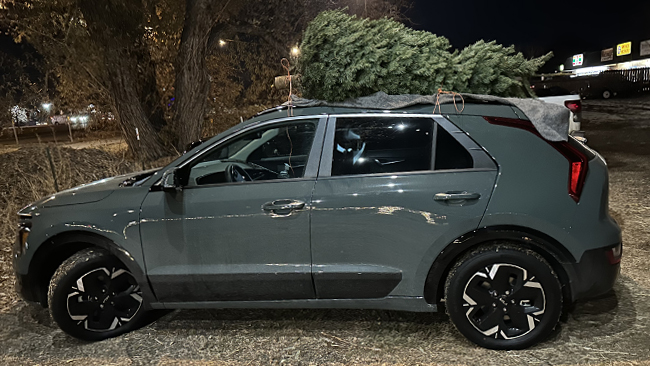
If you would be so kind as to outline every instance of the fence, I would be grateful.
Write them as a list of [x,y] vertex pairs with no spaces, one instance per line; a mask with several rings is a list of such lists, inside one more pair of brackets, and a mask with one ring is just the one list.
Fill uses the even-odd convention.
[[635,83],[650,84],[650,67],[645,68],[641,68],[622,70],[611,70],[603,72],[603,76],[614,76],[622,78],[624,80]]
[[0,143],[7,143],[13,140],[16,144],[20,144],[22,142],[53,142],[57,143],[61,140],[68,140],[73,143],[72,130],[70,124],[59,124],[57,125],[29,126],[17,127],[19,126],[3,128],[0,132]]

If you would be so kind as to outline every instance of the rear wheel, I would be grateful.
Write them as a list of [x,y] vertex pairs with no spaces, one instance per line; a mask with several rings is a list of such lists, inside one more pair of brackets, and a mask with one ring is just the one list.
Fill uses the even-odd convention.
[[559,280],[549,264],[535,252],[506,244],[481,248],[467,255],[454,266],[447,279],[445,291],[445,301],[447,312],[457,329],[471,341],[480,346],[493,349],[522,349],[533,345],[545,339],[558,323],[562,307],[562,294]]
[[613,94],[612,93],[610,90],[604,90],[602,93],[602,95],[603,99],[607,99],[611,98]]
[[60,327],[64,331],[72,336],[83,340],[96,341],[116,336],[136,328],[144,313],[142,293],[140,287],[134,277],[123,265],[120,261],[103,250],[95,249],[86,249],[75,254],[62,263],[55,273],[50,283],[48,294],[48,301],[52,317]]

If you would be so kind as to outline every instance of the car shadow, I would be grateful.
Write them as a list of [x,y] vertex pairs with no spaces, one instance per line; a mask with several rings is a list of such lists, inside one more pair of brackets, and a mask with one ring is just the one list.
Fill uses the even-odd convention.
[[[621,276],[612,290],[605,294],[596,298],[575,303],[563,316],[561,321],[547,340],[534,348],[538,349],[553,348],[557,345],[566,343],[569,338],[573,343],[589,345],[596,339],[613,339],[624,338],[621,334],[637,326],[637,306],[650,307],[647,297],[630,277]],[[637,347],[641,345],[631,343],[631,347]],[[650,328],[650,324],[645,324],[646,328]]]
[[[474,346],[457,333],[445,313],[416,313],[399,311],[342,309],[200,309],[196,310],[160,310],[149,312],[138,333],[154,332],[159,335],[181,338],[193,333],[250,332],[262,335],[284,334],[282,332],[331,333],[342,332],[373,337],[388,332],[403,338],[415,334],[420,339],[430,342],[453,339],[454,343],[463,344],[470,348]],[[568,341],[588,345],[604,338],[614,340],[625,338],[621,334],[634,327],[640,326],[637,322],[637,306],[643,311],[650,309],[647,292],[640,289],[632,279],[622,276],[613,291],[597,299],[577,303],[567,316],[567,320],[560,323],[549,339],[533,348],[539,350],[555,348]],[[9,312],[0,315],[0,323],[11,322],[21,329],[20,334],[58,334],[53,339],[53,345],[57,348],[73,348],[88,343],[64,335],[50,318],[48,309],[22,303]],[[641,345],[630,341],[630,347],[637,348]],[[644,324],[645,330],[650,330],[650,324]]]

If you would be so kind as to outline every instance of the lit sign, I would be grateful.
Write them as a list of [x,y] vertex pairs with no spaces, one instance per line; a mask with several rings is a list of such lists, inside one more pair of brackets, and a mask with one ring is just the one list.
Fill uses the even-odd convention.
[[601,51],[601,62],[612,61],[614,57],[613,52],[613,48],[609,48]]
[[640,43],[640,54],[641,56],[650,55],[650,40],[647,40]]
[[583,64],[583,58],[584,60],[583,54],[573,55],[573,60],[572,65],[575,66],[582,66]]
[[631,54],[631,42],[627,42],[625,43],[624,43],[617,45],[617,56],[622,56]]

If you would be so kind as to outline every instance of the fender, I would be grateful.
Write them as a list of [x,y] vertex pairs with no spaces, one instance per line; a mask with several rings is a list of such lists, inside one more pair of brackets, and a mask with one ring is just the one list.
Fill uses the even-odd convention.
[[143,297],[147,306],[157,301],[145,273],[129,252],[109,239],[98,234],[84,231],[70,231],[58,234],[48,240],[40,246],[31,261],[29,267],[29,272],[32,276],[32,292],[35,296],[35,300],[40,302],[43,306],[47,306],[47,291],[49,284],[49,280],[61,263],[77,251],[94,246],[106,250],[120,260],[133,275],[141,287]]
[[444,287],[447,275],[457,260],[470,250],[488,242],[499,241],[507,241],[535,251],[547,260],[557,273],[562,285],[566,299],[575,299],[575,294],[571,284],[576,275],[573,265],[576,261],[572,254],[561,244],[549,236],[530,228],[515,226],[495,226],[478,229],[463,235],[455,240],[444,249],[440,253],[432,265],[426,278],[424,292],[425,299],[428,303],[437,304],[444,296]]

